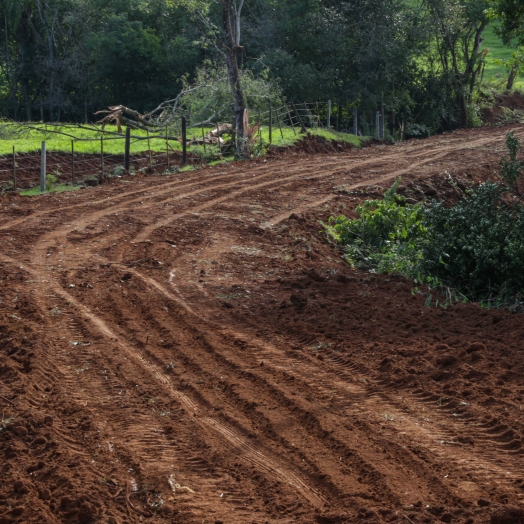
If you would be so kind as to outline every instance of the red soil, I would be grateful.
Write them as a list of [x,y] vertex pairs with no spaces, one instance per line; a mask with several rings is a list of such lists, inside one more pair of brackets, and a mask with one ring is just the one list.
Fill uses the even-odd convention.
[[288,151],[269,159],[218,166],[168,177],[137,176],[75,193],[52,194],[37,198],[5,197],[0,201],[0,412],[0,523],[120,523],[143,522],[210,523],[469,522],[519,522],[524,504],[523,444],[524,346],[522,316],[466,304],[445,309],[425,308],[425,295],[412,292],[413,284],[400,277],[352,271],[320,231],[330,214],[350,213],[359,200],[382,193],[400,174],[408,197],[439,194],[448,199],[456,198],[448,174],[466,184],[495,175],[508,128],[462,130],[422,141],[325,154]]
[[[46,170],[48,174],[53,174],[59,183],[83,183],[88,179],[94,180],[100,178],[105,179],[115,175],[114,170],[117,166],[123,168],[124,160],[124,155],[107,155],[102,159],[101,155],[87,154],[74,154],[74,162],[70,153],[48,152],[46,156]],[[14,167],[12,155],[0,157],[0,188],[11,189],[15,176],[18,189],[37,187],[40,182],[41,160],[40,153],[24,153],[16,155]],[[151,151],[151,158],[149,152],[145,151],[130,157],[130,171],[134,173],[151,173],[162,174],[174,166],[180,166],[182,161],[182,153],[178,151],[171,151],[169,155],[169,161],[165,153]],[[188,164],[194,164],[200,163],[199,157],[188,152]]]

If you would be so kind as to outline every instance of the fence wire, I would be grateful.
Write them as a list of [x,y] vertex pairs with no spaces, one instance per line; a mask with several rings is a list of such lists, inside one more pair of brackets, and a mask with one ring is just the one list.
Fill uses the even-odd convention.
[[[46,137],[57,134],[71,139],[71,152],[53,151],[51,142],[47,144],[46,165],[46,174],[55,176],[57,183],[95,185],[101,178],[125,175],[124,165],[125,135],[88,125],[74,124],[8,123],[3,126],[11,125],[40,132]],[[291,103],[259,112],[250,112],[248,122],[255,137],[262,141],[262,131],[268,136],[265,143],[274,143],[291,132],[295,135],[311,129],[329,128],[344,132],[384,138],[384,111],[358,111],[348,104],[333,105],[329,102]],[[181,131],[181,126],[172,125],[152,134],[131,136],[130,146],[148,141],[148,149],[129,156],[129,172],[136,173],[164,174],[182,165],[181,138],[172,134]],[[17,153],[15,147],[12,154],[0,156],[0,190],[11,188],[24,189],[39,186],[41,171],[41,153]],[[186,141],[189,165],[209,160],[212,155],[221,156],[229,152],[220,146],[207,143],[195,143],[204,138],[205,131],[204,127],[188,125]],[[75,152],[75,143],[97,142],[101,145],[97,154]],[[77,136],[80,129],[96,133],[94,137]],[[113,153],[116,140],[122,144],[121,154]],[[165,143],[165,151],[158,151],[158,139]],[[152,151],[151,140],[156,140],[157,147]],[[111,153],[104,151],[104,146],[113,149]],[[222,126],[225,122],[215,122],[215,126]]]

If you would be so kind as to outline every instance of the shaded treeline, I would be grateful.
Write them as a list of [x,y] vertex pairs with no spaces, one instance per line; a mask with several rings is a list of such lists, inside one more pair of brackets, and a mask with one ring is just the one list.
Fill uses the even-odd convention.
[[[482,33],[488,22],[486,11],[488,0],[309,0],[246,0],[242,15],[242,41],[237,56],[240,66],[281,88],[283,98],[297,102],[333,99],[335,111],[348,121],[353,104],[369,113],[384,104],[389,126],[393,129],[405,125],[408,133],[417,134],[469,123],[474,116],[473,92],[482,74],[484,55],[481,48]],[[187,13],[184,4],[168,0],[2,0],[0,31],[0,113],[14,120],[77,121],[93,120],[93,112],[112,104],[123,104],[144,112],[177,93],[184,84],[191,83],[209,63],[220,64],[221,57],[206,36],[206,26]],[[211,21],[220,27],[221,1],[209,0]]]

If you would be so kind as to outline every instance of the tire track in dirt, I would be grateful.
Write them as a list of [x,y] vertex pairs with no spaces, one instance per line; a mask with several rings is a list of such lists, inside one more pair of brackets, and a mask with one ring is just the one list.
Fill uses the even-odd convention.
[[[403,424],[395,429],[416,436],[417,445],[421,445],[439,461],[451,463],[455,460],[465,472],[490,481],[510,484],[520,477],[524,470],[520,469],[515,471],[512,456],[508,454],[507,464],[501,463],[500,453],[491,453],[489,447],[482,450],[482,465],[478,459],[478,449],[470,451],[461,445],[461,455],[456,455],[448,450],[457,432],[456,425],[459,433],[467,429],[456,416],[456,408],[449,414],[445,413],[445,406],[429,410],[425,416],[432,421],[431,429],[426,428],[403,411],[406,404],[378,394],[383,389],[372,370],[353,367],[347,363],[339,365],[335,375],[310,359],[303,359],[309,368],[303,369],[297,366],[289,367],[289,355],[273,346],[261,345],[246,336],[236,333],[230,337],[237,341],[256,346],[255,357],[256,362],[250,367],[257,370],[262,362],[269,375],[273,375],[275,371],[286,369],[286,373],[302,380],[307,389],[318,392],[316,399],[326,396],[326,391],[332,391],[335,383],[338,388],[337,393],[328,395],[331,404],[333,396],[345,407],[350,406],[354,414],[356,405],[361,406],[355,410],[362,414],[376,414],[385,413],[388,422],[398,421]],[[157,282],[147,277],[139,275],[166,296],[178,303],[182,302],[185,309],[194,315],[195,319],[219,330],[220,326],[205,321],[188,305],[184,303],[179,294],[173,295],[167,291]],[[426,481],[431,478],[434,489],[442,489],[443,495],[452,496],[451,489],[429,473],[425,467],[418,471],[421,481]],[[423,412],[423,406],[414,399],[409,399],[412,412]],[[292,401],[287,397],[281,409],[286,409]],[[329,364],[337,364],[331,359],[326,357],[323,361]],[[270,385],[266,382],[260,389],[270,389]],[[371,464],[368,460],[363,460],[368,468]],[[451,422],[455,427],[455,431],[449,429]],[[232,361],[232,355],[228,353],[227,359]],[[477,439],[479,434],[473,433],[473,438]],[[391,473],[391,461],[387,465]],[[323,434],[325,446],[327,438]],[[351,373],[347,374],[346,369],[350,369]],[[377,466],[381,470],[380,462]],[[338,450],[342,453],[339,445]]]
[[[114,329],[112,328],[107,327],[107,324],[97,315],[95,315],[95,318],[89,317],[91,321],[95,323],[97,325],[97,329],[102,332],[103,332],[105,336],[109,338],[113,335],[115,335]],[[147,358],[147,355],[140,352],[141,351],[135,348],[131,348],[135,353],[134,361],[135,361],[138,366],[144,367],[144,363],[146,358]],[[231,441],[231,439],[236,440],[232,437],[235,436],[237,434],[233,433],[233,436],[229,433],[230,429],[225,426],[223,426],[223,431],[219,430],[221,429],[214,428],[216,432],[220,434],[222,438],[228,441]],[[161,373],[158,367],[153,365],[153,368],[150,364],[149,367],[145,365],[145,369],[146,369],[148,374],[152,376],[155,376],[157,380],[161,380],[159,377],[163,376],[162,371]],[[75,306],[81,309],[81,308],[85,308],[85,309],[84,313],[89,311],[89,309],[85,306],[77,301],[75,304]],[[218,202],[216,202],[216,200],[213,202],[202,204],[210,207],[217,203],[221,203],[228,200],[225,199]],[[259,189],[257,188],[261,186],[253,186],[252,184],[250,188],[246,188],[242,190],[242,193],[245,192],[249,191],[250,189],[254,190]],[[277,181],[266,182],[265,184],[273,183],[278,184],[280,184],[284,181],[280,180],[275,180]],[[65,295],[63,295],[64,300],[67,299],[71,298],[71,295],[66,292],[65,291]],[[134,270],[131,270],[132,273],[137,276],[140,274],[140,278],[143,278],[143,276],[138,272]],[[317,384],[317,387],[322,393],[322,389],[323,385],[321,384]],[[86,223],[93,218],[89,216],[85,218],[85,223]],[[150,279],[148,283],[149,286],[153,286],[153,279]],[[53,238],[54,236],[57,240],[61,240],[60,239],[59,235],[52,235]],[[299,177],[304,175],[304,173],[299,174],[301,175],[294,175],[295,178],[299,178]],[[190,208],[190,210],[185,213],[184,214],[191,212],[194,208]],[[239,195],[235,194],[232,194],[231,197],[232,198]],[[361,186],[365,184],[357,184],[356,187],[360,187]],[[278,475],[277,469],[272,470]],[[292,211],[288,211],[285,216],[287,216]],[[349,167],[350,172],[353,167],[354,166],[349,166]],[[65,226],[64,231],[69,227],[70,226]],[[195,315],[198,319],[199,315],[195,313]],[[126,351],[121,347],[120,347],[121,351]],[[333,379],[333,377],[329,377],[329,381]],[[250,444],[244,441],[242,442],[245,442],[248,447],[249,445]],[[383,157],[379,160],[384,161],[384,157]],[[274,369],[278,368],[278,366],[273,366]],[[260,464],[257,464],[257,467],[261,467]],[[286,361],[285,360],[281,362],[279,363],[281,364]],[[180,398],[176,399],[180,402],[181,400]],[[313,204],[308,204],[308,208],[309,207]],[[94,321],[98,318],[99,322]],[[241,446],[240,445],[237,441],[237,446]],[[405,172],[405,170],[401,170],[401,172]],[[289,183],[293,183],[292,179]],[[371,183],[375,183],[377,182],[371,181]],[[209,423],[210,427],[213,423]],[[431,158],[426,161],[431,161]],[[278,467],[278,466],[275,462],[275,466]],[[391,174],[390,176],[396,176],[392,174]],[[179,298],[174,296],[173,296],[173,298]],[[121,341],[121,339],[119,339],[119,344]],[[54,287],[53,290],[57,291]],[[155,372],[156,371],[159,373],[155,374]],[[217,420],[216,423],[220,424]],[[424,155],[424,152],[420,153]],[[264,169],[266,169],[266,166],[264,166]],[[331,195],[329,198],[333,198]],[[178,304],[180,304],[180,301],[178,301]],[[255,461],[254,457],[252,461]],[[298,209],[303,209],[301,208],[295,208]],[[421,164],[426,162],[421,162]],[[183,214],[182,214],[179,216],[183,216]],[[169,383],[169,380],[166,381]],[[216,420],[214,419],[209,419],[212,420]],[[124,208],[127,206],[123,206]],[[169,197],[168,199],[165,200],[169,200]],[[208,190],[207,187],[206,190]],[[164,291],[166,291],[165,288]],[[319,177],[321,176],[320,174]],[[157,226],[160,227],[162,226]],[[103,328],[108,328],[106,329]],[[267,366],[270,367],[272,366]]]
[[[272,458],[255,446],[248,444],[244,438],[232,429],[224,426],[218,421],[210,417],[202,417],[200,408],[193,400],[183,393],[173,388],[170,381],[158,367],[147,360],[139,349],[130,345],[114,332],[110,328],[100,317],[96,315],[87,307],[79,302],[70,294],[56,284],[49,284],[47,291],[52,292],[74,306],[81,315],[92,323],[103,336],[116,344],[122,353],[146,370],[149,375],[156,380],[166,393],[175,399],[195,421],[199,425],[206,429],[214,430],[238,449],[242,458],[252,463],[256,466],[274,475],[279,479],[296,488],[299,492],[313,507],[320,508],[324,505],[323,499],[300,478],[290,471],[282,467]],[[24,265],[4,255],[0,255],[0,258],[6,262],[15,263],[30,274],[37,278],[41,276],[40,272]],[[76,388],[72,386],[72,391]]]
[[[182,180],[159,182],[153,186],[149,186],[145,188],[122,193],[114,197],[110,197],[92,202],[82,202],[60,208],[60,216],[64,211],[77,209],[84,206],[111,205],[111,209],[99,211],[98,218],[126,208],[131,204],[142,201],[142,196],[129,200],[125,200],[136,194],[143,195],[160,186],[163,190],[155,196],[157,197],[170,192],[173,188],[182,187],[192,187],[196,181],[208,182],[209,172],[198,172],[198,174]],[[404,152],[401,146],[394,146],[400,149],[391,154],[361,161],[351,165],[350,171],[356,168],[398,158]],[[30,216],[13,220],[6,224],[0,225],[0,230],[10,229],[42,216],[52,214],[53,211],[36,211]],[[295,176],[304,176],[321,166],[323,171],[332,167],[340,167],[340,163],[346,155],[339,155],[332,163],[325,165],[325,161],[317,162],[312,161],[310,165],[305,167],[307,171]],[[451,146],[440,147],[436,150],[443,153],[453,151],[457,149],[467,149],[482,145],[490,140],[496,142],[498,141],[485,138],[467,142],[464,147],[458,148]],[[410,151],[410,157],[427,156],[427,145],[423,143]],[[270,166],[288,168],[289,164],[288,159],[268,164]],[[268,165],[262,164],[255,168],[251,168],[250,172],[267,171]],[[237,171],[241,171],[241,166],[234,165],[234,172],[220,178],[227,178],[238,175]],[[239,182],[235,182],[208,189],[219,189],[233,186]],[[180,194],[176,199],[181,199],[198,193],[198,189],[191,194]],[[172,195],[166,199],[155,202],[158,204],[172,200]],[[122,200],[126,201],[120,206],[115,206],[113,202]],[[432,160],[427,158],[427,162],[421,162],[417,167],[424,163],[428,163]],[[431,146],[430,152],[435,152],[435,147]],[[403,174],[406,170],[399,170],[398,173]],[[318,175],[319,178],[327,175]],[[418,152],[418,148],[423,150]],[[271,176],[268,172],[266,176]]]

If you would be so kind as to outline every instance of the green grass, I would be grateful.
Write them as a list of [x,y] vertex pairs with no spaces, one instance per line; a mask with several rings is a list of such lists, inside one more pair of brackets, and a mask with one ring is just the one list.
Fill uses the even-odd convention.
[[[97,130],[90,130],[76,127],[72,125],[54,126],[37,123],[32,125],[32,129],[25,131],[20,124],[0,124],[0,155],[12,154],[13,145],[18,153],[26,153],[40,151],[42,141],[46,140],[46,147],[49,152],[61,152],[70,153],[72,137],[51,131],[59,131],[72,135],[76,138],[74,142],[75,154],[101,154],[101,137],[103,137],[104,155],[124,154],[124,135],[116,136],[104,134]],[[131,153],[134,154],[149,150],[147,140],[134,140],[134,137],[146,137],[148,133],[138,130],[133,130],[131,134]],[[166,144],[164,139],[150,139],[151,151],[166,151]],[[181,150],[181,143],[170,139],[169,143],[172,149]],[[110,132],[117,133],[116,126],[106,126],[105,130]]]
[[[329,140],[351,144],[357,147],[370,138],[371,137],[359,137],[355,135],[338,132],[332,129],[327,129],[317,128],[317,129],[308,129],[309,134]],[[299,128],[291,129],[293,128],[283,128],[281,135],[279,127],[273,127],[272,134],[272,145],[279,147],[287,147],[295,144],[306,136]],[[269,127],[264,125],[261,129],[262,139],[265,144],[269,143]]]
[[[76,127],[72,125],[56,126],[41,124],[32,124],[32,129],[21,132],[23,126],[16,124],[0,124],[0,155],[12,154],[13,145],[17,153],[27,153],[40,151],[42,141],[46,140],[47,151],[70,153],[72,138],[52,131],[60,131],[77,137],[74,143],[75,153],[100,154],[101,150],[101,137],[103,136],[104,155],[123,154],[124,150],[124,141],[122,135],[116,138],[110,135],[103,135],[97,130],[90,130]],[[278,126],[274,126],[272,131],[273,145],[279,147],[292,146],[305,136],[298,128],[282,128],[282,134]],[[358,147],[365,138],[325,129],[310,129],[310,134],[324,138],[352,144]],[[148,150],[148,140],[133,140],[133,137],[146,137],[147,133],[133,129],[131,137],[131,154],[137,154]],[[151,151],[166,152],[166,146],[165,139],[150,139]],[[261,131],[262,139],[264,144],[269,144],[269,126],[262,126]],[[188,129],[188,138],[201,136],[201,130]],[[181,143],[175,140],[170,140],[169,144],[173,150],[181,150]],[[189,146],[188,151],[202,151],[202,146]],[[116,126],[106,126],[106,131],[116,132]],[[9,137],[11,130],[15,136],[18,132],[20,136]]]
[[56,184],[46,192],[42,193],[39,187],[32,188],[19,191],[20,196],[38,196],[46,193],[57,192],[65,192],[78,190],[82,186],[74,185],[60,184]]
[[[489,52],[486,58],[486,65],[484,75],[484,80],[490,81],[501,82],[504,88],[509,74],[503,64],[497,63],[499,61],[503,62],[510,59],[514,49],[504,45],[499,37],[495,33],[495,28],[494,24],[490,24],[483,33],[484,41],[482,46],[482,50],[489,49]],[[517,77],[514,84],[514,88],[524,88],[524,76]]]
[[228,163],[234,161],[234,157],[233,156],[229,156],[222,159],[209,162],[208,165],[210,166],[214,166]]

